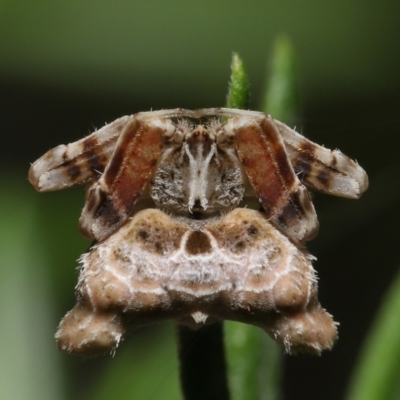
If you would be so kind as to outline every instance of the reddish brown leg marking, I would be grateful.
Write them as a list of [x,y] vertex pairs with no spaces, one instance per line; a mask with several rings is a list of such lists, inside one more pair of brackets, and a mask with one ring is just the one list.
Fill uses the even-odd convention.
[[271,120],[264,118],[258,123],[250,123],[238,129],[235,136],[235,141],[237,152],[252,185],[258,195],[264,209],[270,217],[273,223],[286,234],[293,239],[299,241],[310,239],[315,236],[318,223],[313,206],[307,191],[298,179],[288,159],[282,139],[275,125]]
[[88,194],[87,202],[81,217],[81,229],[86,236],[92,237],[98,240],[102,240],[106,238],[127,220],[131,213],[135,204],[139,198],[160,156],[162,149],[162,129],[148,126],[134,117],[126,126],[122,132],[110,160],[100,180]]

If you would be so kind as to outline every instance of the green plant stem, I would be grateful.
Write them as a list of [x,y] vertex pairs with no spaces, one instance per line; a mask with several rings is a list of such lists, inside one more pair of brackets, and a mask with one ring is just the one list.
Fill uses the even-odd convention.
[[180,362],[180,374],[182,391],[185,400],[229,400],[228,386],[226,376],[226,371],[223,338],[223,326],[221,322],[205,326],[198,330],[192,330],[186,326],[178,325],[178,340],[179,346],[178,350]]
[[[233,400],[241,400],[278,399],[279,391],[282,363],[282,352],[273,341],[266,337],[265,332],[253,326],[228,322],[226,326],[227,348],[227,356],[229,379]],[[294,53],[289,39],[285,36],[279,36],[274,44],[269,77],[265,90],[261,111],[271,114],[276,118],[291,124],[298,106],[298,99],[296,95],[297,84],[296,79]],[[234,54],[232,62],[232,74],[229,94],[227,100],[227,107],[246,108],[249,95],[244,93],[245,86],[248,93],[248,82],[243,63],[238,56]],[[242,88],[235,92],[234,88]],[[234,95],[237,91],[242,94]]]
[[[182,390],[185,400],[203,400],[207,399],[214,400],[229,400],[229,396],[225,361],[225,357],[223,339],[223,326],[221,322],[201,328],[197,331],[193,331],[186,327],[182,326],[178,326],[178,350],[180,362],[180,378]],[[231,78],[229,84],[226,106],[230,108],[244,108],[248,106],[249,90],[249,85],[247,75],[242,60],[237,54],[233,52],[231,66]]]
[[230,108],[245,109],[248,107],[249,99],[249,83],[246,71],[242,60],[237,53],[233,53],[232,57],[231,66],[231,76],[226,103],[226,107]]
[[261,110],[273,116],[273,117],[286,123],[292,123],[295,116],[298,111],[298,98],[297,93],[298,89],[295,57],[293,48],[289,38],[285,35],[281,35],[275,40],[269,70],[269,78],[267,82],[266,87],[262,101]]
[[393,392],[398,384],[400,364],[400,269],[398,274],[383,302],[380,310],[365,343],[351,381],[347,400],[371,400],[394,399],[399,397],[393,396]]
[[[266,338],[263,331],[253,326],[228,322],[227,327],[227,351],[229,382],[232,389],[232,398],[236,400],[253,400],[278,398],[279,392],[280,373],[282,362],[281,351],[277,349],[277,345]],[[181,385],[186,400],[222,399],[228,399],[228,393],[223,342],[222,323],[203,328],[198,331],[191,331],[185,327],[178,327],[180,364],[181,368]],[[290,42],[284,37],[280,37],[275,43],[272,61],[272,69],[265,96],[262,111],[273,114],[276,118],[284,120],[292,116],[296,107],[294,65],[293,53]],[[226,106],[230,108],[247,109],[249,100],[249,81],[242,61],[238,54],[233,53],[231,65],[231,75]]]
[[261,329],[250,325],[227,321],[225,325],[226,335],[227,360],[229,375],[229,381],[233,400],[270,400],[279,398],[280,387],[280,379],[282,360],[282,350]]

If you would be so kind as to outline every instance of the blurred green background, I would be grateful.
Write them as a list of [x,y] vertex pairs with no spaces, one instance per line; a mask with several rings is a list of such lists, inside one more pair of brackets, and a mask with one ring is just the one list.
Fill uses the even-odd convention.
[[320,234],[308,247],[317,258],[321,303],[340,323],[340,339],[333,351],[318,358],[309,356],[285,357],[281,399],[342,399],[364,339],[382,299],[400,264],[399,204],[400,48],[400,2],[385,0],[344,1],[201,1],[48,1],[0,0],[0,116],[1,165],[0,226],[0,310],[1,320],[0,399],[179,399],[173,326],[166,324],[136,332],[122,344],[115,357],[104,357],[86,361],[58,352],[53,337],[59,320],[74,303],[74,286],[77,279],[76,260],[89,245],[78,233],[77,222],[83,203],[83,188],[38,195],[26,180],[28,165],[53,146],[73,141],[120,116],[150,109],[181,107],[192,108],[224,105],[232,51],[238,52],[246,64],[251,84],[251,108],[257,108],[261,100],[272,42],[279,33],[286,33],[292,41],[297,57],[301,111],[295,123],[298,130],[311,139],[330,148],[338,148],[358,161],[370,175],[370,189],[358,202],[315,194],[315,204],[321,224]]

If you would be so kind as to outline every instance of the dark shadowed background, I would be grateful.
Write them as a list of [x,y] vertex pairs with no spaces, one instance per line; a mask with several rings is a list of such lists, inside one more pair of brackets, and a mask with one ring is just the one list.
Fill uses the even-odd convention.
[[55,145],[74,141],[120,116],[153,109],[178,107],[193,108],[224,106],[232,51],[238,52],[246,64],[251,82],[251,108],[259,107],[272,43],[278,34],[286,33],[292,41],[297,57],[301,111],[295,127],[309,138],[329,148],[338,148],[358,161],[370,175],[370,189],[358,202],[315,194],[314,198],[321,225],[320,234],[308,247],[317,258],[321,303],[340,323],[340,339],[333,351],[318,357],[307,356],[285,357],[282,399],[335,400],[343,398],[350,375],[363,341],[383,296],[400,264],[399,202],[400,146],[400,2],[384,0],[345,1],[213,1],[67,1],[0,1],[0,139],[1,143],[0,240],[0,342],[2,354],[0,365],[0,398],[11,399],[174,399],[178,396],[173,327],[167,325],[139,331],[123,344],[115,356],[86,361],[58,352],[53,337],[58,321],[74,304],[74,286],[77,279],[76,260],[89,244],[77,231],[77,221],[83,202],[83,188],[77,188],[64,192],[36,194],[26,179],[29,164]]

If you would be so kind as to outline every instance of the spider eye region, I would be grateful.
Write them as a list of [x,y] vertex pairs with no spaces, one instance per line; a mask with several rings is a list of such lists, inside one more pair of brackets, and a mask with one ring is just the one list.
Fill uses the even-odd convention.
[[196,125],[185,131],[182,143],[178,146],[174,143],[167,147],[155,172],[150,193],[152,198],[158,207],[174,214],[196,219],[202,219],[221,214],[230,210],[238,205],[242,199],[245,185],[240,163],[234,152],[225,147],[219,145],[213,128],[203,125]]

